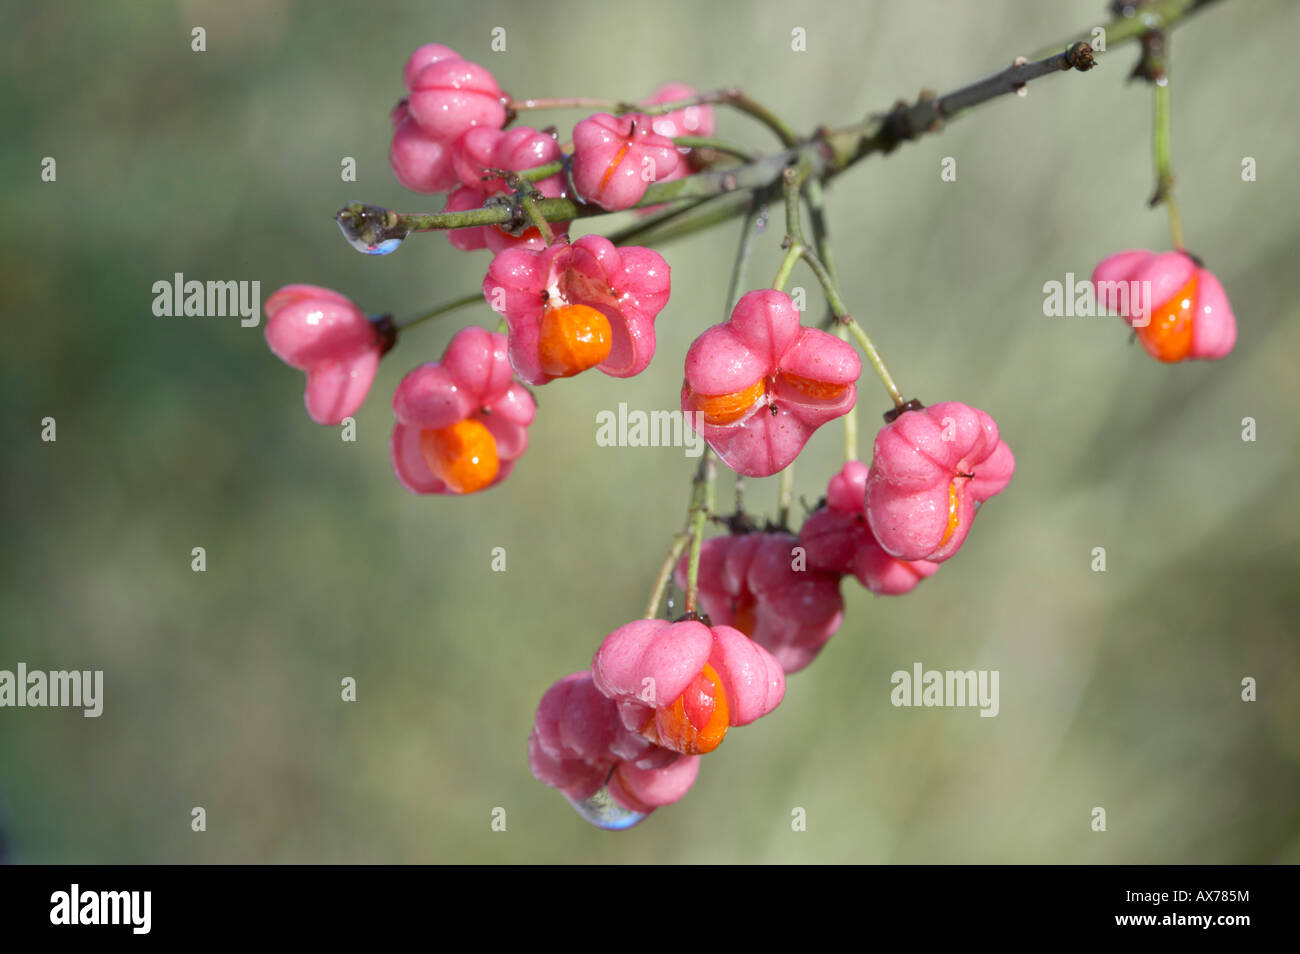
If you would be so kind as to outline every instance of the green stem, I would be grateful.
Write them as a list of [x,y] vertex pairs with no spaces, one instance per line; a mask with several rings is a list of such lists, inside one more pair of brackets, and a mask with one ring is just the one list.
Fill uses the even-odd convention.
[[1152,200],[1153,205],[1163,202],[1168,211],[1172,239],[1176,250],[1184,251],[1183,233],[1178,207],[1173,195],[1174,179],[1171,160],[1171,130],[1170,87],[1168,75],[1166,73],[1155,82],[1154,156],[1157,182],[1155,195]]
[[782,528],[789,529],[789,516],[793,501],[794,493],[794,463],[793,461],[780,472],[779,485],[778,518],[778,523]]
[[807,252],[800,217],[800,194],[802,186],[810,173],[812,167],[801,159],[795,166],[788,167],[783,171],[782,178],[785,201],[786,235],[786,244],[787,252],[773,281],[772,288],[782,292],[799,258]]
[[783,173],[783,188],[785,200],[785,211],[787,234],[791,242],[800,246],[806,245],[800,217],[801,205],[800,199],[802,188],[812,171],[811,164],[803,156],[795,166],[787,167]]
[[821,181],[813,177],[807,184],[807,198],[817,254],[833,282],[838,283],[838,278],[831,251],[829,230],[826,222],[824,192]]
[[[800,159],[800,150],[792,150],[760,157],[743,166],[705,171],[679,179],[652,183],[635,208],[643,208],[686,199],[706,199],[767,188],[779,181],[786,166]],[[336,216],[340,223],[364,237],[366,227],[387,231],[398,230],[405,232],[432,231],[495,225],[508,225],[517,220],[522,211],[513,206],[507,196],[492,196],[485,207],[458,212],[424,213],[401,213],[362,203],[349,203]],[[594,204],[585,204],[571,198],[544,198],[536,202],[537,210],[550,222],[563,221],[614,214]],[[808,151],[810,162],[819,153],[813,145],[800,148]],[[823,161],[813,169],[825,171]],[[736,215],[744,207],[743,203],[731,213]]]
[[[807,198],[817,254],[834,287],[838,287],[838,278],[833,259],[828,225],[826,219],[823,187],[818,179],[812,179],[807,186]],[[844,428],[844,457],[846,462],[858,459],[858,418],[856,402],[843,416]],[[849,335],[847,326],[841,322],[836,322],[836,334],[848,343]],[[834,312],[828,305],[831,319],[835,317]]]
[[830,308],[835,317],[842,321],[851,314],[839,291],[836,283],[829,273],[824,265],[811,249],[803,248],[801,252],[802,257],[814,273],[825,294]]
[[403,331],[413,326],[475,303],[483,303],[485,299],[481,290],[441,304],[426,312],[403,321],[394,323],[394,327],[399,331]]
[[795,266],[806,250],[803,246],[797,243],[793,243],[789,246],[771,286],[774,290],[783,291]]
[[726,300],[724,304],[724,317],[729,316],[736,302],[738,293],[753,250],[754,240],[759,231],[755,223],[765,215],[763,197],[755,195],[743,224],[741,236],[729,281]]
[[634,223],[622,229],[607,233],[603,236],[616,245],[628,244],[635,239],[639,239],[643,233],[655,231],[666,224],[674,222],[695,211],[710,200],[682,201],[661,210],[643,215]]
[[684,612],[697,613],[698,578],[701,548],[707,520],[714,510],[716,471],[711,449],[706,449],[693,482],[693,491],[689,514],[690,532],[690,546]]
[[646,246],[658,245],[699,232],[736,217],[748,207],[750,200],[749,194],[736,194],[684,204],[679,208],[648,217],[642,222],[605,236],[616,245],[628,244],[635,239],[637,243]]
[[903,397],[874,345],[867,334],[855,320],[850,317],[841,317],[841,321],[847,329],[855,338],[888,392],[896,407],[902,407],[907,403]]
[[659,614],[659,608],[676,566],[690,538],[689,532],[683,531],[675,536],[672,544],[659,570],[654,587],[648,601],[644,619],[655,619]]
[[906,402],[886,366],[882,358],[867,334],[851,315],[836,286],[823,264],[810,250],[802,249],[801,256],[813,271],[822,286],[833,313],[838,321],[854,336],[884,385],[896,407],[902,407]]
[[[1132,3],[1133,11],[1128,15],[1118,14],[1104,26],[1107,49],[1138,37],[1152,29],[1166,29],[1179,21],[1219,0],[1148,0],[1143,4]],[[1038,59],[1070,44],[1066,43],[1045,48],[1032,58]],[[1090,41],[1093,33],[1089,32],[1076,36],[1075,40]]]
[[547,247],[554,243],[555,239],[553,232],[546,217],[542,215],[538,208],[538,201],[531,192],[520,197],[520,205],[530,220],[540,233]]
[[568,98],[534,99],[510,102],[507,107],[515,112],[543,109],[564,109],[607,110],[617,114],[637,112],[652,116],[662,115],[695,106],[717,104],[731,107],[754,118],[777,134],[785,146],[792,146],[799,140],[790,127],[778,116],[736,88],[719,90],[669,102],[649,104],[597,98]]
[[741,112],[745,113],[756,119],[775,133],[785,147],[792,147],[798,142],[798,138],[790,127],[774,113],[744,94],[738,88],[727,91],[724,102]]
[[[645,207],[688,198],[700,199],[768,188],[778,183],[785,167],[805,159],[812,164],[812,177],[827,181],[870,154],[890,152],[902,142],[936,131],[955,116],[993,98],[1021,90],[1030,81],[1072,68],[1085,70],[1091,62],[1076,46],[1038,62],[1019,64],[941,97],[927,97],[910,106],[898,107],[843,128],[822,130],[812,140],[800,140],[777,116],[736,90],[724,90],[672,103],[643,106],[602,99],[530,100],[511,104],[514,109],[564,108],[634,110],[657,114],[709,103],[728,105],[761,120],[788,146],[784,152],[758,157],[742,166],[703,172],[676,180],[651,184],[639,206]],[[348,236],[363,240],[424,231],[517,223],[523,211],[507,202],[461,213],[403,214],[360,203],[351,203],[335,216]],[[1148,19],[1166,29],[1188,14],[1217,0],[1156,0],[1142,6],[1139,15],[1115,19],[1108,27],[1108,49],[1149,30]],[[605,209],[568,199],[546,199],[537,203],[539,212],[550,222],[609,214]],[[700,229],[740,214],[748,205],[743,200],[699,223]]]
[[746,162],[751,162],[756,158],[756,154],[748,148],[716,138],[683,136],[674,138],[673,141],[676,146],[684,148],[692,148],[707,149],[734,156]]
[[519,178],[526,181],[534,182],[542,180],[558,174],[564,170],[564,160],[559,160],[543,165],[520,171],[514,174]]

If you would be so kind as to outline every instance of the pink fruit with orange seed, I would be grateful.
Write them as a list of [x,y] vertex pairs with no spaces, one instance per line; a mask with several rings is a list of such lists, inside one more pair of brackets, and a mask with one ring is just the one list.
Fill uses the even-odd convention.
[[781,666],[769,653],[738,630],[728,626],[709,627],[690,618],[674,623],[656,619],[633,621],[607,636],[594,658],[591,671],[596,688],[618,703],[621,723],[659,746],[690,755],[709,753],[721,743],[729,727],[745,725],[774,710],[784,697],[785,681]]
[[1192,359],[1220,360],[1234,348],[1237,332],[1235,319],[1226,295],[1216,277],[1184,251],[1157,253],[1144,250],[1130,250],[1113,255],[1100,262],[1091,276],[1102,308],[1120,313],[1134,329],[1140,343],[1151,356],[1167,364]]
[[392,403],[397,420],[389,446],[394,473],[405,487],[415,493],[473,493],[505,480],[528,445],[527,429],[535,414],[535,403],[526,389],[514,381],[507,355],[506,337],[472,325],[456,333],[440,361],[423,365],[403,377]]
[[598,691],[588,670],[564,677],[548,689],[540,701],[528,743],[529,760],[534,776],[575,802],[582,802],[607,786],[612,798],[629,811],[645,814],[682,798],[696,779],[700,759],[668,750],[649,742],[642,734],[628,730],[619,719],[616,703]]
[[866,513],[870,528],[884,551],[898,560],[943,562],[955,554],[965,540],[979,504],[1004,490],[1014,473],[1014,456],[999,436],[997,425],[987,413],[957,402],[947,402],[916,410],[905,411],[879,431],[875,439],[873,461],[867,478]]
[[736,305],[728,321],[705,330],[688,349],[680,404],[697,430],[728,467],[745,476],[768,476],[785,468],[797,456],[817,427],[844,414],[854,406],[861,363],[854,349],[840,338],[817,329],[802,327],[799,313],[788,296],[778,291],[767,289],[747,292]]
[[655,251],[633,246],[617,247],[603,237],[590,235],[573,242],[560,241],[545,249],[518,248],[503,250],[494,257],[482,286],[487,303],[506,319],[510,337],[510,359],[518,375],[528,383],[539,385],[595,367],[613,377],[631,377],[647,368],[655,349],[654,320],[670,298],[670,267]]
[[574,186],[583,201],[614,211],[630,208],[640,202],[651,182],[667,180],[676,169],[681,159],[672,140],[655,132],[651,117],[641,114],[628,114],[617,117],[600,112],[581,121],[573,129],[574,149],[572,175]]

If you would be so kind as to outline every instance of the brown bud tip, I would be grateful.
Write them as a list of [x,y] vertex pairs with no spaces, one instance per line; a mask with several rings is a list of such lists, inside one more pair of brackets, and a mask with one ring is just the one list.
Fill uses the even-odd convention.
[[1066,52],[1065,62],[1070,67],[1082,71],[1088,71],[1096,65],[1093,48],[1088,43],[1081,41],[1072,46]]
[[917,399],[911,399],[902,405],[892,408],[883,414],[883,418],[887,424],[892,423],[904,412],[920,410],[924,408],[922,402]]
[[381,316],[371,317],[369,321],[375,329],[379,341],[380,355],[386,354],[396,343],[398,331],[391,314],[386,314]]

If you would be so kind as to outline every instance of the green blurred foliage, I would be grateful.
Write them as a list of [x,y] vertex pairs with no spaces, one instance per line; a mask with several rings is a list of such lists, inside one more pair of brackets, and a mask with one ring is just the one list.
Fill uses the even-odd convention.
[[[543,389],[530,449],[507,484],[471,499],[417,498],[398,487],[388,466],[389,396],[403,373],[438,354],[459,323],[494,321],[485,306],[413,331],[385,361],[352,445],[302,413],[301,380],[235,319],[155,318],[150,286],[173,276],[335,286],[373,313],[409,314],[477,287],[488,260],[422,234],[385,259],[359,256],[340,239],[331,214],[351,198],[417,211],[441,201],[404,192],[387,169],[389,118],[407,53],[435,39],[486,65],[515,95],[642,97],[663,81],[740,86],[803,129],[850,121],[925,88],[948,90],[1104,20],[1103,2],[722,3],[368,3],[204,2],[4,4],[1,287],[7,344],[0,352],[4,464],[0,667],[104,669],[107,701],[98,721],[71,710],[0,710],[0,804],[15,860],[47,862],[527,861],[1300,862],[1300,700],[1297,463],[1300,147],[1284,106],[1296,97],[1291,51],[1300,5],[1233,0],[1197,16],[1173,36],[1175,165],[1188,240],[1230,291],[1241,337],[1228,361],[1165,368],[1148,359],[1115,321],[1042,316],[1043,286],[1124,247],[1167,245],[1165,215],[1144,205],[1152,187],[1149,90],[1125,82],[1136,48],[1115,49],[1092,74],[1052,76],[842,177],[828,193],[844,291],[909,395],[970,403],[994,413],[1019,462],[1011,489],[988,505],[961,554],[908,598],[876,599],[846,581],[847,622],[813,667],[791,678],[783,706],[708,757],[691,794],[627,834],[593,831],[529,773],[524,747],[537,699],[554,679],[585,666],[604,634],[639,613],[686,501],[692,464],[679,450],[596,447],[597,410],[675,406],[685,346],[721,313],[737,224],[666,247],[675,286],[650,371],[625,382],[594,373]],[[1001,715],[891,707],[889,675],[913,664],[1001,671]],[[796,467],[797,493],[815,502],[840,459],[841,431],[819,431]],[[868,372],[861,383],[864,453],[886,400]],[[779,215],[754,259],[751,284],[764,285],[779,257]],[[727,113],[720,134],[770,148],[770,135]],[[749,482],[747,501],[770,512],[774,480]],[[358,703],[339,702],[340,678],[358,679]],[[356,157],[360,181],[340,182],[341,157]],[[57,418],[57,444],[38,440],[44,416]],[[40,181],[41,157],[57,157],[57,182]],[[190,572],[193,546],[207,548],[207,573]],[[1092,807],[1106,807],[1109,831],[1090,831]],[[1239,700],[1244,676],[1258,679],[1259,701]],[[1257,158],[1258,182],[1241,181],[1242,156]],[[939,181],[944,156],[958,159],[957,182]],[[207,52],[190,51],[191,27],[207,29]],[[207,808],[207,833],[189,830],[195,805]],[[807,29],[808,52],[790,51],[793,27]],[[1107,573],[1090,571],[1095,546],[1107,548]],[[793,807],[807,809],[807,832],[790,831]],[[507,52],[490,51],[494,26],[507,29]],[[508,552],[506,573],[489,571],[495,546]],[[495,806],[507,808],[507,832],[489,828]],[[1240,440],[1245,416],[1257,420],[1258,442]]]

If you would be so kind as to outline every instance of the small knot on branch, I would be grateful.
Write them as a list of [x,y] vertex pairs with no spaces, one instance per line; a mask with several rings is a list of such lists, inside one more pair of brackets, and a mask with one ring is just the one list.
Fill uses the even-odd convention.
[[1086,42],[1081,41],[1076,43],[1066,51],[1063,69],[1071,68],[1085,72],[1097,65],[1091,45]]
[[917,106],[930,106],[933,110],[935,118],[929,124],[926,131],[931,132],[939,132],[943,126],[942,117],[946,116],[943,104],[935,91],[928,89],[923,89],[918,93]]
[[[1017,56],[1013,61],[1011,69],[1013,72],[1021,68],[1029,65],[1028,59],[1023,56]],[[1015,84],[1013,88],[1017,96],[1023,97],[1027,95],[1028,87],[1026,81]],[[1062,68],[1065,68],[1063,64]]]
[[730,515],[713,517],[715,521],[726,528],[731,535],[742,535],[759,531],[760,527],[749,514],[739,510]]
[[902,142],[918,138],[926,132],[937,132],[943,128],[943,118],[946,114],[942,100],[938,99],[934,91],[922,89],[915,104],[899,99],[882,121],[879,136],[882,142],[883,151],[890,152]]
[[1148,202],[1148,207],[1152,208],[1156,207],[1166,200],[1171,193],[1175,181],[1172,176],[1161,176],[1157,183],[1156,189]]
[[826,125],[819,125],[814,131],[811,140],[817,149],[826,166],[833,166],[836,161],[836,152],[830,141],[831,130]]
[[497,193],[484,201],[484,209],[504,207],[509,209],[510,218],[506,222],[500,223],[498,227],[512,236],[520,237],[531,225],[528,215],[519,200],[523,197],[520,193]]
[[1140,35],[1142,54],[1129,77],[1130,81],[1140,79],[1161,86],[1166,82],[1166,45],[1164,32],[1159,29],[1151,29]]

